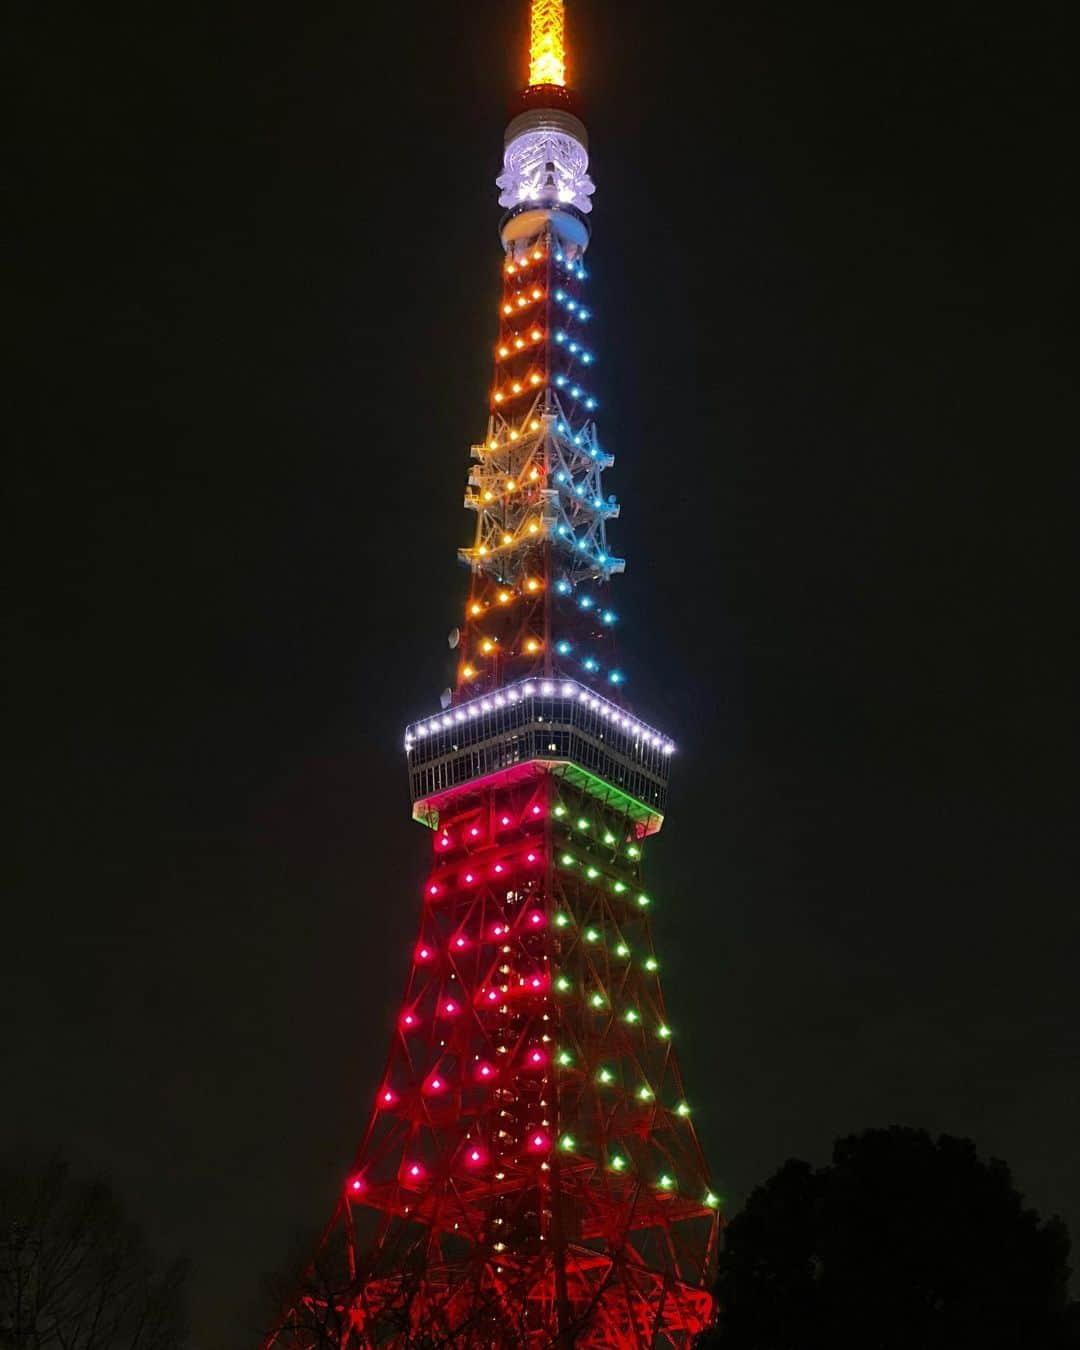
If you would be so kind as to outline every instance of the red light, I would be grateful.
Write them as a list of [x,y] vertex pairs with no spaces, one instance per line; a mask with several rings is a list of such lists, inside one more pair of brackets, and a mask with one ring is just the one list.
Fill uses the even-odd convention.
[[417,952],[417,957],[418,961],[424,962],[428,961],[432,958],[433,954],[432,950],[426,946],[421,946]]
[[410,1179],[414,1181],[422,1180],[425,1174],[422,1166],[418,1163],[413,1162],[407,1169],[407,1174]]
[[537,1049],[531,1052],[529,1056],[529,1062],[534,1066],[541,1066],[546,1063],[546,1056],[543,1051]]
[[496,938],[502,937],[507,930],[501,925],[496,924],[492,930],[492,934]]
[[501,875],[505,869],[501,863],[497,863],[494,867],[493,870],[497,875]]
[[467,940],[463,937],[459,936],[455,941],[455,948],[460,951],[465,949],[468,945]]
[[358,1194],[363,1193],[366,1189],[366,1182],[361,1177],[355,1177],[350,1184],[350,1189],[353,1193]]
[[532,989],[537,990],[543,987],[543,978],[535,975],[530,981]]
[[538,927],[544,925],[544,915],[539,911],[533,911],[529,917],[530,924],[534,927]]
[[533,805],[531,814],[535,817],[542,815],[542,808],[538,805]]
[[448,836],[445,835],[440,838],[440,845],[442,848],[446,848],[450,847],[451,841]]
[[470,872],[465,874],[464,880],[468,884],[474,883],[476,879],[473,873]]
[[429,896],[434,897],[438,895],[440,890],[439,886],[436,883],[429,886],[428,892]]
[[392,1090],[387,1089],[382,1094],[380,1100],[382,1105],[387,1106],[393,1105],[397,1099]]
[[531,864],[537,863],[538,859],[538,855],[530,852],[530,853],[526,855],[526,861]]
[[454,1016],[458,1011],[458,1005],[451,1000],[446,1002],[443,1007],[443,1012],[445,1016]]
[[487,1063],[482,1063],[477,1066],[476,1074],[478,1078],[485,1081],[493,1077],[495,1072],[492,1066]]
[[489,990],[486,997],[489,1003],[493,1003],[498,1002],[499,996],[498,992],[495,990]]
[[445,1086],[443,1080],[437,1076],[429,1080],[427,1086],[427,1090],[432,1093],[436,1093],[441,1092]]
[[470,830],[470,836],[474,838],[478,837],[480,833],[479,827],[473,826]]
[[410,1029],[418,1025],[418,1019],[412,1012],[407,1012],[402,1016],[401,1021],[402,1026]]
[[511,818],[508,816],[503,816],[501,819],[501,825],[504,827],[508,827],[511,823]]
[[477,1165],[483,1162],[484,1156],[481,1150],[477,1149],[471,1149],[468,1155],[468,1160],[472,1165]]
[[548,1138],[542,1131],[538,1131],[529,1139],[529,1147],[531,1151],[538,1153],[547,1151],[550,1145]]

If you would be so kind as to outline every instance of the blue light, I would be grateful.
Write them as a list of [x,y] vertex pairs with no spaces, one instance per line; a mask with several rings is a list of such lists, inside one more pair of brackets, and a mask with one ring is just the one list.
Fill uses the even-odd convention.
[[585,352],[582,355],[582,359],[583,363],[587,365],[591,364],[594,358],[591,353]]
[[576,302],[571,301],[567,302],[567,307],[570,312],[573,313],[577,312],[578,308],[579,308]]
[[580,434],[578,434],[573,438],[574,444],[579,445],[582,443],[582,438]]
[[587,274],[583,267],[578,267],[576,274],[578,279],[583,280],[586,278]]
[[581,608],[588,610],[592,608],[594,603],[593,599],[588,596],[582,596],[579,601]]
[[572,397],[576,398],[580,397],[582,391],[576,385],[570,388],[570,393]]
[[565,640],[557,644],[557,651],[562,655],[569,655],[572,649],[571,644]]
[[566,376],[561,374],[556,377],[555,383],[559,387],[563,387],[566,383]]
[[607,563],[608,559],[607,555],[603,553],[599,553],[597,559],[599,563],[603,565]]
[[560,422],[558,425],[558,429],[561,434],[565,435],[568,433],[568,429],[564,423]]
[[565,261],[564,253],[560,252],[556,252],[555,256],[557,261],[561,262]]
[[567,474],[561,470],[556,476],[556,481],[560,483],[565,483],[567,480]]
[[579,350],[579,346],[576,342],[572,342],[569,346],[569,351],[575,355]]
[[586,670],[595,673],[599,668],[598,663],[592,658],[587,658],[583,664]]
[[594,504],[597,509],[602,509],[604,506],[604,502],[602,498],[598,497],[594,499]]
[[556,300],[561,302],[565,300],[566,297],[564,292],[561,290],[557,290],[555,294]]
[[598,449],[594,447],[590,452],[591,458],[596,459],[599,453]]
[[606,625],[613,625],[617,620],[617,616],[609,610],[603,613],[602,618],[602,622]]
[[610,683],[617,685],[623,683],[624,677],[620,671],[612,671],[609,676]]
[[588,398],[586,401],[585,407],[590,411],[595,409],[597,405],[596,400],[592,398]]
[[557,343],[561,344],[565,343],[566,339],[566,334],[561,330],[556,332],[555,337]]
[[571,532],[567,526],[564,525],[560,527],[560,534],[564,537],[569,537]]
[[556,588],[559,593],[565,595],[570,593],[572,588],[570,583],[564,579],[560,579],[556,584]]
[[575,488],[575,492],[579,497],[584,495],[586,489],[584,484],[578,484]]
[[578,316],[582,321],[587,321],[590,316],[589,311],[581,307]]
[[579,551],[584,551],[587,549],[587,543],[585,539],[580,539],[582,540],[578,540],[576,545]]

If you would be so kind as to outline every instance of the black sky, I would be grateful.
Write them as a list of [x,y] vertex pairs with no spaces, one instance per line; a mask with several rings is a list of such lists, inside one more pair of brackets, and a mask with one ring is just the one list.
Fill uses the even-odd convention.
[[[0,1148],[60,1151],[113,1176],[163,1251],[195,1259],[195,1346],[216,1350],[251,1345],[256,1281],[328,1215],[376,1087],[415,929],[427,840],[409,818],[400,729],[437,704],[466,581],[453,556],[472,524],[460,507],[471,441],[482,433],[498,282],[496,176],[507,97],[519,80],[523,0],[440,6],[226,0],[124,8],[19,0],[4,60],[14,91],[7,428],[10,787]],[[624,509],[614,540],[631,565],[617,596],[634,706],[681,744],[669,821],[650,856],[659,950],[690,1092],[717,1179],[733,1204],[791,1153],[822,1161],[835,1134],[894,1121],[963,1134],[1011,1162],[1031,1202],[1080,1226],[1080,1017],[1072,645],[1075,635],[1075,155],[1068,94],[1075,63],[1062,3],[794,3],[736,0],[710,7],[572,0],[574,39],[598,185],[592,270],[603,431]]]

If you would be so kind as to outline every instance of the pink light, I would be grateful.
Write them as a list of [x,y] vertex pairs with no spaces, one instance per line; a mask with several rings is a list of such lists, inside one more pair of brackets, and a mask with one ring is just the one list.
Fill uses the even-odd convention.
[[529,1147],[531,1151],[538,1153],[547,1151],[550,1145],[548,1137],[542,1131],[538,1131],[529,1139]]
[[367,1182],[361,1177],[354,1177],[350,1183],[349,1188],[353,1194],[362,1194],[367,1188]]
[[380,1100],[381,1100],[382,1105],[387,1106],[393,1105],[397,1100],[396,1096],[391,1090],[387,1089],[383,1093]]
[[539,817],[542,813],[542,808],[538,805],[534,805],[532,808],[531,813],[534,817]]
[[530,1063],[535,1066],[540,1066],[546,1063],[546,1056],[543,1051],[538,1049],[532,1051],[529,1056]]
[[505,869],[501,863],[497,863],[494,867],[493,870],[497,875],[501,875]]
[[493,1077],[495,1072],[492,1066],[487,1063],[480,1063],[477,1068],[477,1077],[485,1081]]
[[460,951],[465,949],[468,945],[467,940],[463,937],[459,936],[455,941],[455,948]]
[[445,835],[440,838],[440,845],[442,848],[446,848],[450,846],[451,842],[450,838]]
[[419,1180],[423,1178],[424,1174],[424,1169],[420,1164],[414,1162],[407,1168],[407,1173],[411,1180]]
[[498,1001],[499,995],[496,990],[489,990],[486,996],[489,1003],[494,1003]]
[[445,1016],[453,1016],[457,1014],[458,1010],[458,1006],[454,1001],[450,1000],[445,1003],[443,1007],[443,1012]]
[[429,886],[428,892],[429,896],[434,897],[438,895],[440,891],[439,885],[433,884]]
[[479,836],[480,832],[479,828],[477,826],[473,826],[470,830],[470,837],[475,838]]
[[442,1079],[437,1076],[428,1081],[427,1090],[432,1093],[437,1093],[442,1091],[445,1085]]
[[498,938],[503,936],[506,931],[506,929],[501,925],[496,924],[493,929],[492,933],[494,937]]
[[412,1012],[406,1012],[401,1019],[401,1024],[406,1028],[412,1028],[418,1025],[418,1019]]
[[482,1163],[485,1157],[480,1149],[472,1149],[468,1155],[468,1160],[471,1164],[476,1165]]
[[526,855],[526,861],[531,864],[537,863],[538,859],[538,855],[532,852]]
[[417,952],[417,959],[422,962],[428,961],[432,958],[433,953],[429,947],[425,946],[421,946]]
[[529,917],[530,924],[534,927],[538,927],[544,925],[544,915],[539,911],[533,911]]
[[465,874],[464,880],[468,884],[473,884],[476,879],[474,874],[470,872]]
[[503,816],[501,819],[501,825],[504,827],[508,827],[511,823],[511,818],[508,816]]
[[530,981],[530,985],[532,989],[537,990],[541,989],[544,985],[544,979],[540,976],[533,976]]

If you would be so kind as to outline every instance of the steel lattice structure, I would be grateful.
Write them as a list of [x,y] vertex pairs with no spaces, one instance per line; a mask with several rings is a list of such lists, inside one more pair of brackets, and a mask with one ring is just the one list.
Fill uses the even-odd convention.
[[[459,653],[458,681],[441,713],[410,726],[405,736],[415,817],[433,829],[433,858],[398,1025],[366,1133],[306,1281],[265,1346],[288,1350],[375,1347],[687,1347],[712,1316],[709,1284],[720,1219],[684,1092],[661,987],[641,872],[643,849],[663,823],[672,743],[626,710],[608,594],[624,563],[608,551],[607,526],[620,510],[601,482],[613,459],[599,443],[590,378],[594,359],[584,256],[590,240],[587,133],[554,67],[536,65],[507,130],[502,192],[503,277],[488,435],[474,450],[465,504],[478,514],[474,543],[460,552],[473,577],[464,622],[451,638]],[[532,36],[564,70],[563,5],[534,0]]]

